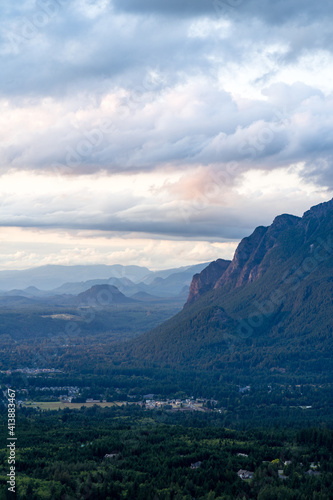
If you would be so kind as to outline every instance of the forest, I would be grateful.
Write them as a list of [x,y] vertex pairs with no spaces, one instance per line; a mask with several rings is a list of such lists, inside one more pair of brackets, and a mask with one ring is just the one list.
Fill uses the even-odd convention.
[[[48,411],[44,412],[34,409],[21,409],[18,414],[17,438],[17,499],[22,500],[80,500],[86,499],[103,500],[224,500],[247,499],[272,500],[328,500],[333,498],[332,486],[333,480],[333,431],[323,426],[316,428],[310,427],[301,429],[273,427],[245,429],[226,428],[216,414],[197,414],[162,410],[148,412],[136,405],[101,409],[96,406],[79,410]],[[7,468],[6,449],[1,447],[0,499],[13,498],[7,490],[6,479]],[[6,413],[1,410],[1,424],[6,425]],[[241,471],[249,473],[250,478],[240,479]]]

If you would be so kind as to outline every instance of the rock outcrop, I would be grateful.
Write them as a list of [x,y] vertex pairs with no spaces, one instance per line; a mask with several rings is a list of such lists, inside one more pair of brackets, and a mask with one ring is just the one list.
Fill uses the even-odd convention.
[[246,374],[282,366],[288,373],[332,373],[333,329],[333,201],[312,208],[301,218],[285,214],[277,216],[270,227],[258,227],[251,236],[242,240],[231,263],[219,260],[212,263],[193,278],[190,296],[186,306],[175,317],[132,341],[130,354],[138,359],[174,366],[221,369],[228,377],[232,369],[238,375],[244,369]]
[[218,259],[207,266],[204,270],[199,273],[194,275],[190,287],[188,299],[185,305],[186,306],[191,304],[205,293],[214,288],[217,282],[223,275],[229,266],[231,262],[228,260]]
[[259,226],[250,236],[243,239],[238,246],[233,259],[227,270],[215,284],[215,288],[220,288],[229,285],[233,287],[239,287],[247,283],[254,281],[263,275],[266,269],[266,266],[263,261],[268,261],[267,257],[269,253],[274,247],[280,234],[289,228],[296,225],[301,219],[292,215],[284,214],[275,218],[271,226],[267,227]]

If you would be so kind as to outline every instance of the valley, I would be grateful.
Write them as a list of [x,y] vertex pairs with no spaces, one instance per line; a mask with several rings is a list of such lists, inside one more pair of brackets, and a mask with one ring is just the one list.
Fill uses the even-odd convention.
[[[117,276],[91,279],[90,270],[85,270],[87,281],[56,282],[56,269],[39,270],[31,282],[30,272],[15,273],[17,283],[28,287],[6,290],[0,284],[0,380],[2,392],[0,419],[5,420],[8,388],[15,388],[20,446],[17,465],[20,500],[44,499],[171,500],[215,500],[253,499],[330,500],[332,479],[333,374],[333,302],[333,200],[307,211],[303,217],[278,216],[270,227],[260,227],[240,242],[232,261],[221,259],[211,263],[153,273],[146,269],[116,266]],[[58,287],[49,290],[41,288],[45,271]],[[5,498],[5,467],[0,472],[0,498]],[[82,269],[69,269],[67,274],[75,277]],[[49,444],[51,453],[45,459],[45,449]],[[38,437],[38,429],[44,429],[43,437]]]

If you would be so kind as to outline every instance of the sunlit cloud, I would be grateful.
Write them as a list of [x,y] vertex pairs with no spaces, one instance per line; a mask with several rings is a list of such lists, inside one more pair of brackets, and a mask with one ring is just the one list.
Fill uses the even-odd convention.
[[307,1],[266,3],[261,0],[229,2],[204,2],[200,0],[122,1],[52,0],[48,2],[14,2],[3,6],[0,24],[0,197],[0,223],[2,234],[1,266],[15,268],[43,263],[101,262],[140,263],[158,268],[210,260],[222,256],[230,257],[237,242],[259,225],[270,223],[277,214],[287,212],[300,215],[310,206],[330,198],[333,187],[333,71],[333,49],[330,20],[333,6]]

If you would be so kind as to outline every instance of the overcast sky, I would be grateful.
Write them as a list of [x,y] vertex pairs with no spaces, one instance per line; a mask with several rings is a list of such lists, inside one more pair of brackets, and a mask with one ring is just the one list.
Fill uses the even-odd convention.
[[114,263],[143,265],[156,269],[206,262],[220,257],[231,258],[239,240],[253,231],[256,226],[270,224],[276,215],[287,212],[300,215],[311,206],[333,197],[333,40],[331,33],[333,6],[326,1],[290,0],[127,0],[2,0],[0,24],[0,193],[0,269],[20,269],[49,263],[70,264]]

